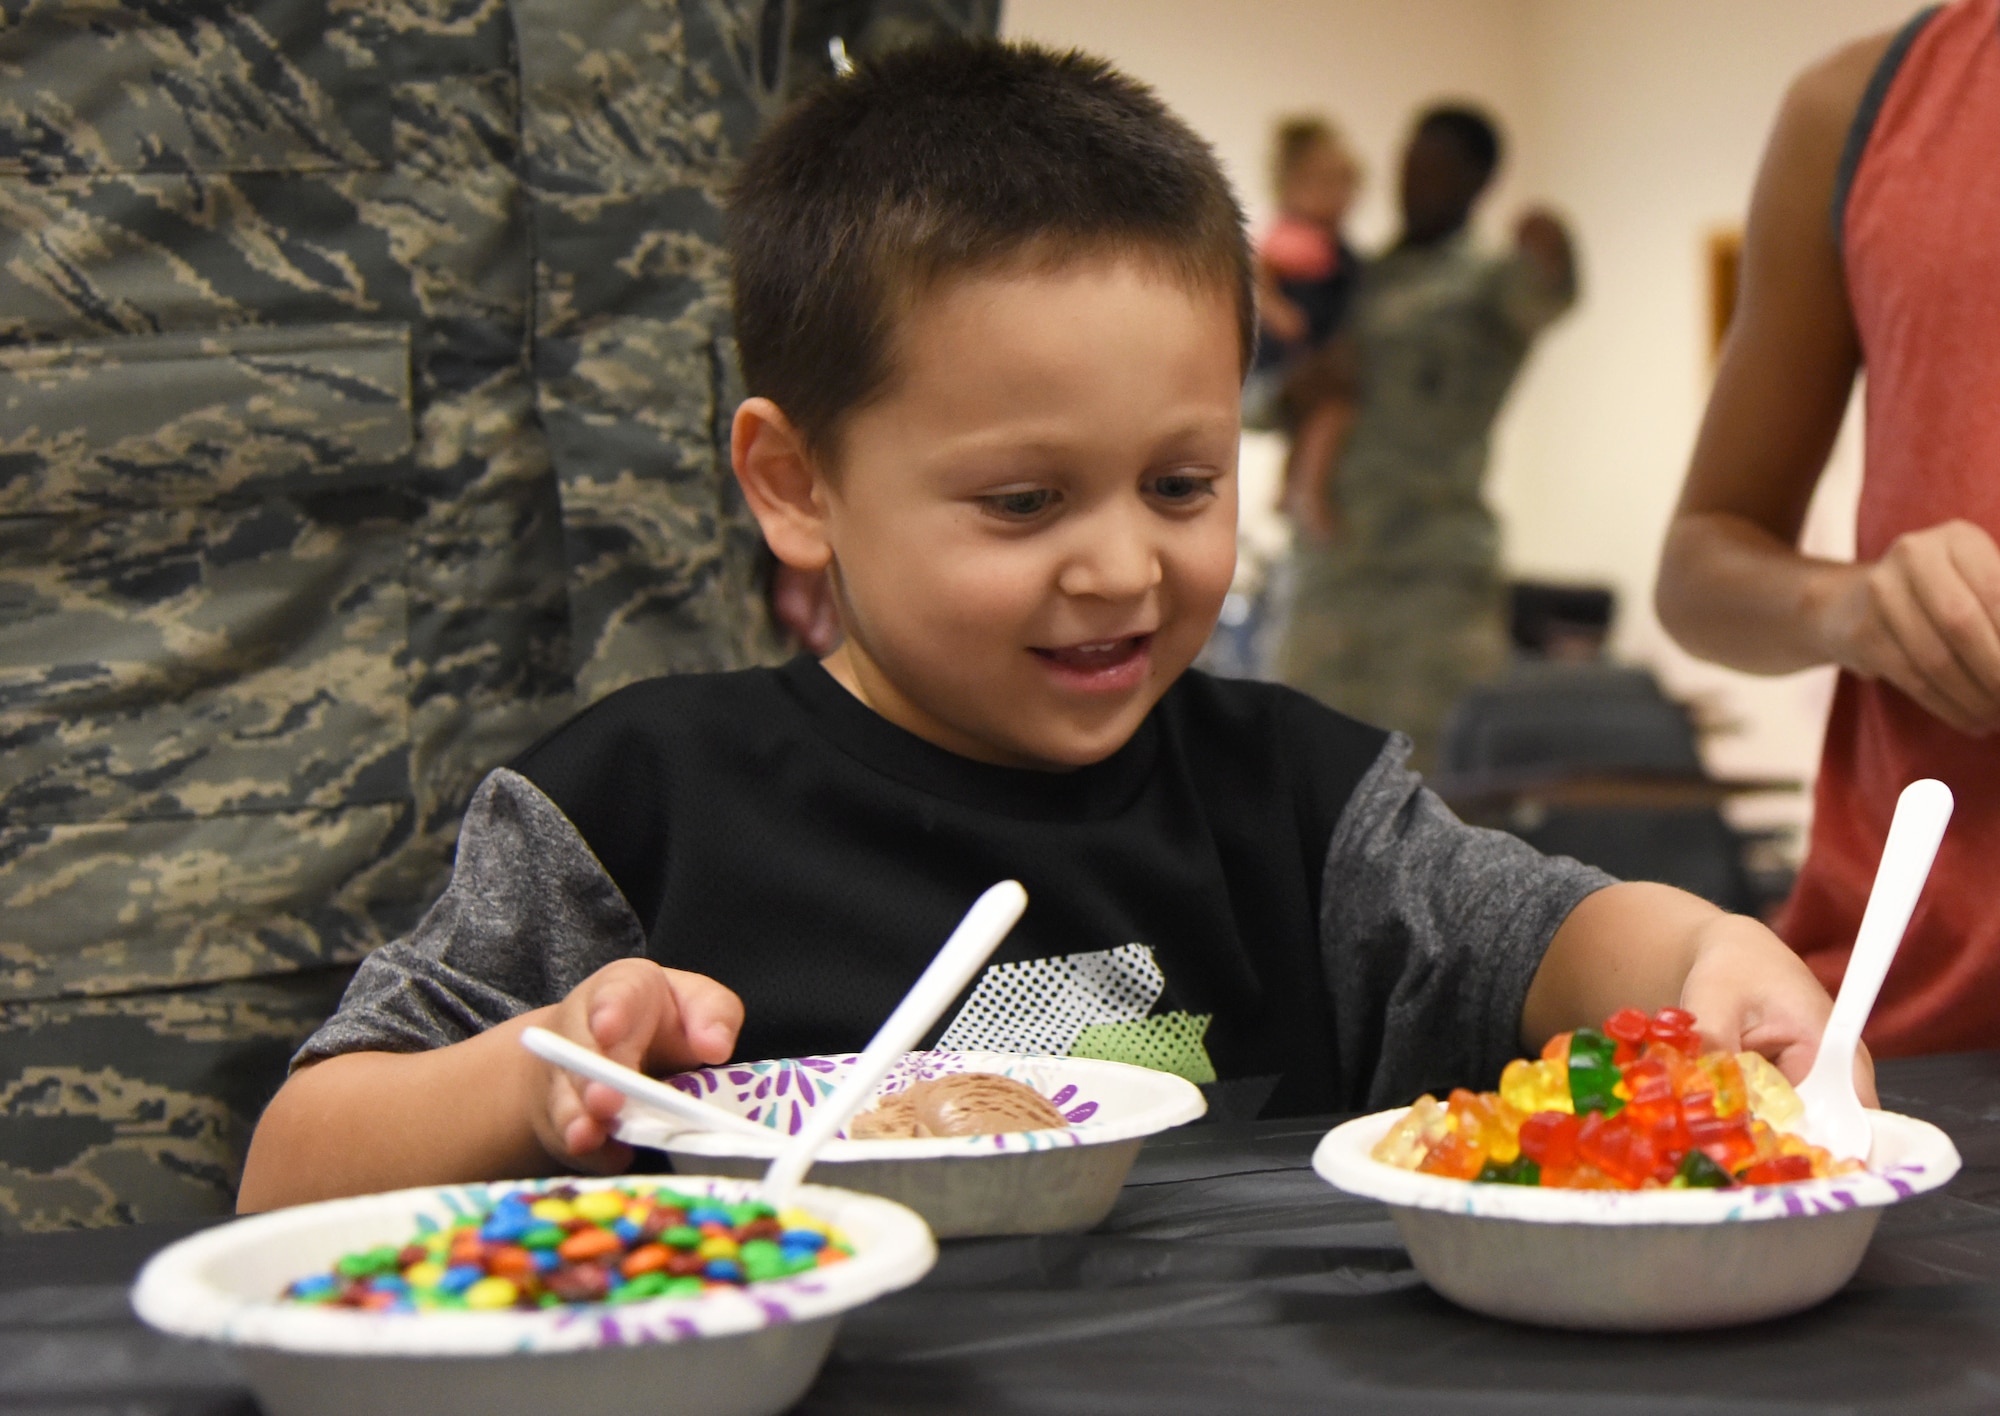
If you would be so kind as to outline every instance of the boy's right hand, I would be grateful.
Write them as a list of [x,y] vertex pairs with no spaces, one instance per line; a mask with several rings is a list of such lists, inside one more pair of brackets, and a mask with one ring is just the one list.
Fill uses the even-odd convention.
[[[742,1001],[729,988],[705,976],[666,968],[644,959],[625,959],[606,965],[573,989],[559,1004],[524,1015],[524,1021],[540,1025],[628,1067],[654,1076],[722,1062],[731,1055],[744,1017]],[[563,1166],[602,1173],[616,1172],[630,1163],[630,1148],[611,1139],[611,1128],[625,1099],[614,1090],[533,1058],[538,1080],[528,1108],[535,1135],[548,1154]]]

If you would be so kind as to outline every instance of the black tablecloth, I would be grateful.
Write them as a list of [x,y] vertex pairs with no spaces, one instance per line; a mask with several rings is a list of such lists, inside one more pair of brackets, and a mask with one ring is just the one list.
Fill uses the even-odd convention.
[[[1121,1413],[1357,1411],[1635,1416],[1639,1414],[2000,1413],[2000,1052],[1889,1062],[1880,1070],[1884,1105],[1939,1123],[1959,1146],[1966,1168],[1944,1191],[1891,1209],[1855,1281],[1826,1305],[1789,1319],[1708,1334],[1622,1338],[1538,1330],[1473,1316],[1434,1295],[1414,1276],[1384,1210],[1327,1188],[1306,1166],[1324,1121],[1192,1127],[1150,1143],[1108,1223],[1087,1236],[950,1242],[924,1284],[853,1314],[801,1413]],[[151,1226],[0,1240],[0,1407],[42,1413],[120,1412],[122,1416],[218,1416],[255,1410],[218,1353],[151,1334],[129,1314],[124,1289],[148,1253],[197,1226]]]

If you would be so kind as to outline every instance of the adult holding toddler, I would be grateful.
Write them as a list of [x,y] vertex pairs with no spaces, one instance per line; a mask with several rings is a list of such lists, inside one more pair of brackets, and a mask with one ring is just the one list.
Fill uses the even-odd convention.
[[1321,534],[1329,534],[1318,499],[1292,496],[1292,490],[1324,480],[1299,470],[1305,464],[1322,467],[1332,458],[1351,418],[1352,354],[1340,336],[1360,275],[1360,260],[1342,233],[1359,181],[1359,166],[1334,127],[1322,117],[1302,115],[1280,121],[1274,136],[1272,179],[1279,214],[1255,245],[1259,336],[1244,394],[1244,423],[1253,428],[1286,427],[1291,443],[1285,479],[1287,510]]
[[[2000,132],[2000,0],[1965,0],[1838,51],[1797,78],[1775,123],[1751,203],[1739,305],[1664,554],[1656,599],[1663,624],[1692,652],[1753,673],[1784,673],[1831,662],[1840,670],[1818,774],[1809,854],[1778,928],[1829,987],[1843,974],[1899,792],[1911,780],[1935,776],[1954,789],[1958,814],[1866,1030],[1878,1053],[1988,1048],[2000,1041],[2000,919],[1991,908],[1987,851],[2000,822],[2000,570],[2000,397],[2000,186],[1994,182],[1994,135]],[[1860,369],[1867,367],[1865,460],[1854,563],[1823,561],[1798,550],[1801,526]]]
[[1293,605],[1280,653],[1280,677],[1339,710],[1404,731],[1416,743],[1415,764],[1429,768],[1446,716],[1466,688],[1501,671],[1507,652],[1498,527],[1482,493],[1492,425],[1538,334],[1575,302],[1577,274],[1566,228],[1546,211],[1529,211],[1518,224],[1514,249],[1498,256],[1477,249],[1470,218],[1500,164],[1501,139],[1491,120],[1468,106],[1444,105],[1422,114],[1406,149],[1401,172],[1402,233],[1392,249],[1366,266],[1350,319],[1358,371],[1351,431],[1326,405],[1346,397],[1336,383],[1300,414],[1301,428],[1327,430],[1310,454],[1302,442],[1287,496],[1300,532],[1293,552]]
[[[1761,925],[1664,886],[1626,884],[1457,821],[1405,765],[1407,743],[1276,685],[1214,679],[1188,668],[1212,631],[1233,571],[1240,388],[1253,343],[1252,267],[1239,212],[1211,152],[1145,88],[1085,55],[964,41],[887,55],[806,96],[747,157],[729,215],[735,307],[749,397],[734,416],[734,468],[772,548],[791,567],[829,573],[844,639],[837,651],[775,669],[657,679],[611,695],[486,782],[465,820],[453,885],[414,934],[373,954],[259,1126],[240,1199],[247,1210],[393,1185],[620,1166],[630,1157],[609,1136],[620,1098],[551,1070],[518,1045],[530,1023],[649,1069],[859,1048],[918,976],[970,899],[998,878],[1020,878],[1032,903],[985,978],[1106,978],[1143,1007],[1120,1034],[1134,1046],[1174,1034],[1181,1073],[1262,1086],[1272,1115],[1381,1106],[1454,1081],[1490,1083],[1510,1056],[1623,1005],[1688,1007],[1719,1046],[1757,1048],[1802,1077],[1831,1004],[1803,964]],[[1035,987],[949,1026],[970,1048],[1064,1012],[1070,1000]]]

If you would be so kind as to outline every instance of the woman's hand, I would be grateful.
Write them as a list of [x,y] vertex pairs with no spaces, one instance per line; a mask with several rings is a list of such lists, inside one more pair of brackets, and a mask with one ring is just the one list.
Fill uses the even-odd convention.
[[1816,617],[1828,658],[1861,677],[1887,681],[1952,728],[1980,738],[2000,727],[2000,549],[1985,530],[1967,521],[1955,520],[1899,537],[1877,562],[1857,565],[1831,583],[1831,593],[1822,596]]

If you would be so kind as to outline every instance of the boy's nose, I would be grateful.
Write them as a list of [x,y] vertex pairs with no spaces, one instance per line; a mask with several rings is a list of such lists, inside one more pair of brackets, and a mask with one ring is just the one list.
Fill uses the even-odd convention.
[[1160,583],[1163,575],[1159,551],[1152,538],[1123,522],[1123,518],[1107,518],[1096,526],[1078,528],[1079,536],[1058,577],[1058,588],[1066,595],[1104,599],[1130,599],[1144,595]]

